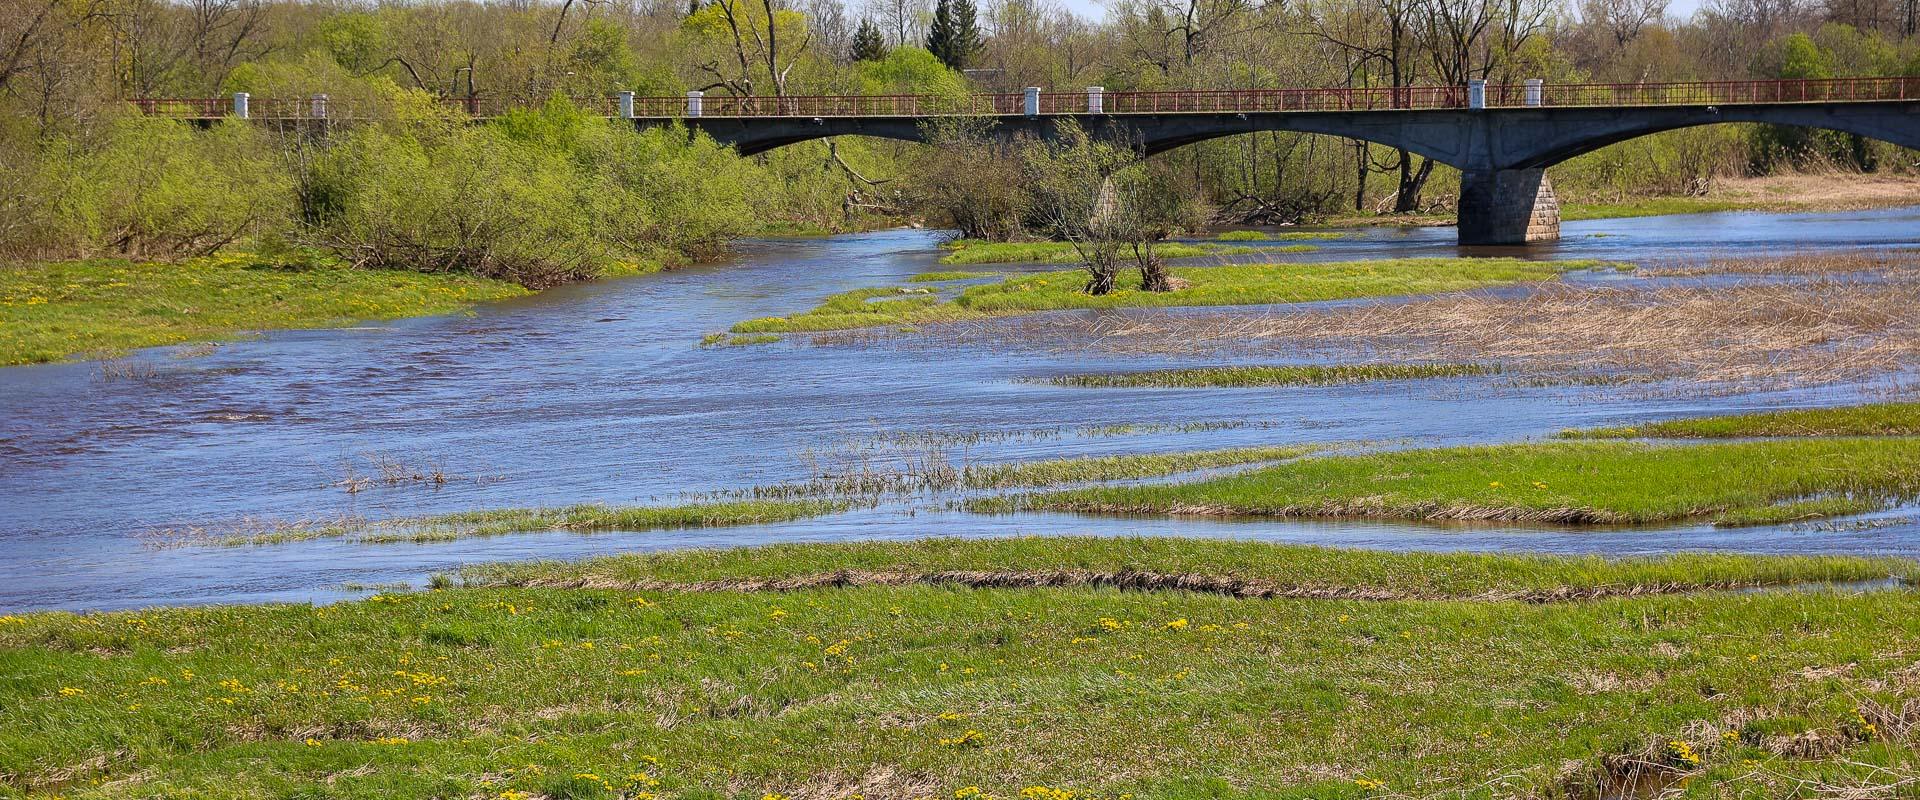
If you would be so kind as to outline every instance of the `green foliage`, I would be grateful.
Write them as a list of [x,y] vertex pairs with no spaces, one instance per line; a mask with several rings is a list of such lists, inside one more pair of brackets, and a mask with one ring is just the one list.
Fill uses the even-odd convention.
[[711,250],[749,227],[749,167],[707,139],[689,139],[683,130],[652,130],[645,133],[589,116],[558,97],[538,110],[515,111],[488,126],[465,126],[429,117],[412,122],[354,129],[338,137],[316,162],[307,181],[309,237],[356,264],[435,271],[462,271],[542,286],[616,270],[626,260]]
[[52,227],[41,234],[59,238],[38,243],[47,251],[162,259],[205,254],[283,223],[291,209],[289,181],[265,132],[243,122],[224,122],[202,133],[181,122],[129,117],[113,123],[91,148],[69,141],[48,145],[45,164],[51,180],[61,187],[51,206]]
[[877,60],[865,60],[856,65],[861,79],[862,91],[868,94],[914,94],[957,100],[966,96],[968,88],[963,76],[939,60],[933,53],[917,47],[903,46],[890,50]]
[[354,73],[366,72],[380,65],[392,48],[388,32],[377,15],[366,11],[347,10],[325,18],[318,27],[317,33],[326,51],[339,66]]

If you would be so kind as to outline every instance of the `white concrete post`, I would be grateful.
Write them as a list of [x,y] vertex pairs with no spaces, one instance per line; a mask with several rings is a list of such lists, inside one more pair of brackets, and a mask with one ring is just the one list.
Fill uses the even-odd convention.
[[249,118],[249,93],[243,92],[238,92],[233,95],[233,114],[236,118],[244,120]]
[[702,116],[704,92],[695,90],[687,92],[687,117],[697,117]]
[[1468,91],[1468,109],[1486,109],[1486,80],[1469,80]]
[[1104,114],[1104,88],[1099,86],[1091,86],[1087,88],[1088,104],[1088,113],[1093,114]]
[[325,94],[317,94],[312,97],[311,103],[312,117],[318,119],[326,119],[329,114],[328,103],[329,97]]
[[1526,79],[1524,83],[1524,97],[1525,105],[1531,107],[1538,107],[1543,105],[1543,79]]
[[1038,116],[1040,112],[1039,106],[1040,94],[1040,87],[1026,87],[1024,97],[1024,112],[1026,116]]
[[634,93],[630,91],[623,91],[618,93],[618,111],[620,118],[629,120],[635,118],[634,107]]

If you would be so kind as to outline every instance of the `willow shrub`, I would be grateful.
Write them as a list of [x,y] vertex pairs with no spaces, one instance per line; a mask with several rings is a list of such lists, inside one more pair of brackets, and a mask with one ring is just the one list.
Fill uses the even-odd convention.
[[201,255],[283,225],[292,207],[291,182],[269,135],[243,123],[221,124],[203,132],[177,121],[127,117],[110,123],[85,140],[66,138],[8,144],[3,177],[16,189],[1,199],[0,251],[17,258],[61,258],[111,255],[156,260]]
[[341,134],[311,166],[302,186],[310,239],[358,265],[431,271],[463,271],[539,287],[592,276],[621,261],[668,257],[710,250],[746,230],[751,222],[746,199],[754,177],[751,167],[709,140],[691,140],[682,129],[640,132],[583,113],[561,100],[536,111],[517,112],[491,124],[473,127],[445,117],[422,104],[386,123]]

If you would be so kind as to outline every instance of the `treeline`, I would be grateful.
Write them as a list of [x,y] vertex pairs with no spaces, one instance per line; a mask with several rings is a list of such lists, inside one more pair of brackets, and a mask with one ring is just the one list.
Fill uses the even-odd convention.
[[[0,256],[34,259],[106,253],[165,258],[242,242],[320,249],[354,263],[481,271],[539,283],[605,270],[625,261],[694,256],[739,233],[775,227],[820,231],[919,214],[946,225],[959,213],[986,220],[993,212],[940,203],[927,148],[873,139],[807,143],[743,161],[698,140],[613,129],[549,99],[598,98],[626,89],[643,95],[962,94],[1033,87],[1131,90],[1317,86],[1367,88],[1489,81],[1616,82],[1920,74],[1914,0],[1713,0],[1686,20],[1667,14],[1667,0],[1117,0],[1094,22],[1043,0],[822,0],[429,0],[400,4],[266,0],[0,0]],[[1416,154],[1330,137],[1273,133],[1211,141],[1154,158],[1152,186],[1220,221],[1289,222],[1332,214],[1435,210],[1449,204],[1455,175]],[[1719,125],[1636,140],[1558,166],[1553,176],[1564,196],[1704,192],[1718,177],[1813,165],[1855,169],[1914,169],[1914,155],[1847,135]],[[329,95],[344,104],[395,108],[389,120],[318,135],[223,125],[205,133],[133,116],[127,97],[222,97],[242,90],[260,98]],[[466,126],[434,109],[433,97],[541,108],[484,126]]]

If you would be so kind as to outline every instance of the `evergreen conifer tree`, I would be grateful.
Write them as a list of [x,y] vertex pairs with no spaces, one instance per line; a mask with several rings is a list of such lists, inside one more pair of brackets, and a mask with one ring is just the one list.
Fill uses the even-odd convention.
[[975,8],[971,0],[938,0],[927,40],[927,49],[948,66],[956,70],[964,70],[980,47],[980,38]]
[[882,33],[870,19],[863,19],[853,37],[849,49],[849,56],[852,61],[877,61],[885,59],[887,55],[887,48]]

